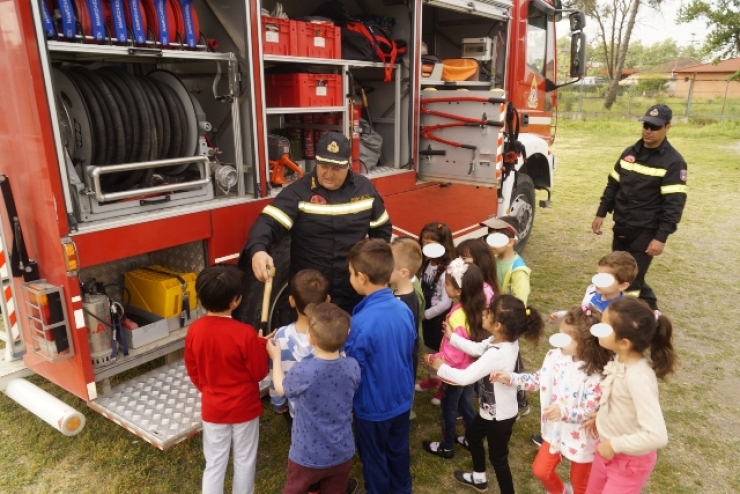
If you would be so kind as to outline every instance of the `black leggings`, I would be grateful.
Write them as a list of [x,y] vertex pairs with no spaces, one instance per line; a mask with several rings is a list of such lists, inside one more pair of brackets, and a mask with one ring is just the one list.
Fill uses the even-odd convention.
[[502,494],[514,494],[513,480],[508,460],[508,445],[517,416],[501,421],[483,419],[478,413],[466,431],[466,438],[472,456],[474,471],[480,473],[486,473],[485,448],[483,443],[484,437],[488,441],[489,459],[494,469],[499,487]]

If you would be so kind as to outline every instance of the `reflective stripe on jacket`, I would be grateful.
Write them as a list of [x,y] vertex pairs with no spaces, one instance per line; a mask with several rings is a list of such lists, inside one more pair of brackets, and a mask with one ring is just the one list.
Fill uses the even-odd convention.
[[658,148],[653,149],[645,148],[642,139],[624,151],[610,173],[596,216],[605,217],[607,213],[613,212],[614,223],[618,226],[652,229],[658,230],[654,238],[664,243],[670,234],[676,231],[686,201],[687,191],[687,165],[682,157],[666,138]]

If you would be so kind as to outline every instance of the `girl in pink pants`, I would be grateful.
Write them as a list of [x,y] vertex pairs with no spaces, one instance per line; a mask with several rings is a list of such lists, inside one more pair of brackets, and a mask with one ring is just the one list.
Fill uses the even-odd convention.
[[[598,338],[601,346],[614,352],[616,357],[604,367],[604,378],[601,384],[602,394],[595,424],[600,441],[593,462],[586,494],[639,494],[646,483],[655,465],[657,457],[656,450],[667,445],[667,431],[658,398],[658,378],[662,378],[673,371],[676,359],[672,344],[672,326],[669,320],[658,312],[654,313],[645,302],[633,297],[625,297],[612,303],[604,312],[601,323],[591,327],[592,334]],[[649,360],[644,356],[649,348]]]

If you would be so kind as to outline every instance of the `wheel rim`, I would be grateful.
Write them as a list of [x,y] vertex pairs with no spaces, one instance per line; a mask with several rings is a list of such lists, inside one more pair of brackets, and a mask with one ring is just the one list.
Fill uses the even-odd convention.
[[519,194],[514,200],[510,209],[510,215],[515,217],[519,220],[520,230],[519,234],[520,239],[527,238],[530,233],[532,226],[534,212],[533,207],[529,202],[525,194]]

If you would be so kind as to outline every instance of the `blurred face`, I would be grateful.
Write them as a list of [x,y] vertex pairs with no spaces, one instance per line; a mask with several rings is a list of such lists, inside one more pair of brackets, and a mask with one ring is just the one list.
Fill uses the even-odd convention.
[[[499,256],[507,252],[514,247],[516,241],[514,238],[510,238],[508,244],[501,247],[495,247],[488,245],[489,249],[494,256]],[[489,235],[495,233],[501,233],[506,235],[510,235],[510,232],[508,230],[500,229],[493,229],[489,228]]]
[[349,167],[343,167],[321,164],[317,164],[316,168],[318,180],[320,185],[328,190],[336,190],[341,187],[347,177],[349,171]]
[[577,351],[577,343],[575,338],[576,332],[576,328],[573,326],[561,321],[559,328],[559,332],[567,335],[571,337],[571,343],[565,347],[561,347],[561,352],[565,355],[575,356]]
[[[617,296],[621,291],[621,287],[619,282],[615,278],[613,284],[607,287],[595,287],[596,292],[602,295],[609,296]],[[614,276],[613,272],[610,267],[604,266],[598,266],[597,271],[599,273],[605,273]]]
[[671,126],[671,124],[667,124],[660,127],[654,125],[647,122],[643,122],[642,137],[646,148],[656,148],[662,143],[665,138],[667,133]]
[[[599,337],[599,345],[602,347],[615,352],[618,350],[618,342],[616,338],[616,334],[613,330],[610,334],[604,337]],[[612,325],[611,319],[611,315],[608,307],[603,313],[601,322],[605,324]]]

